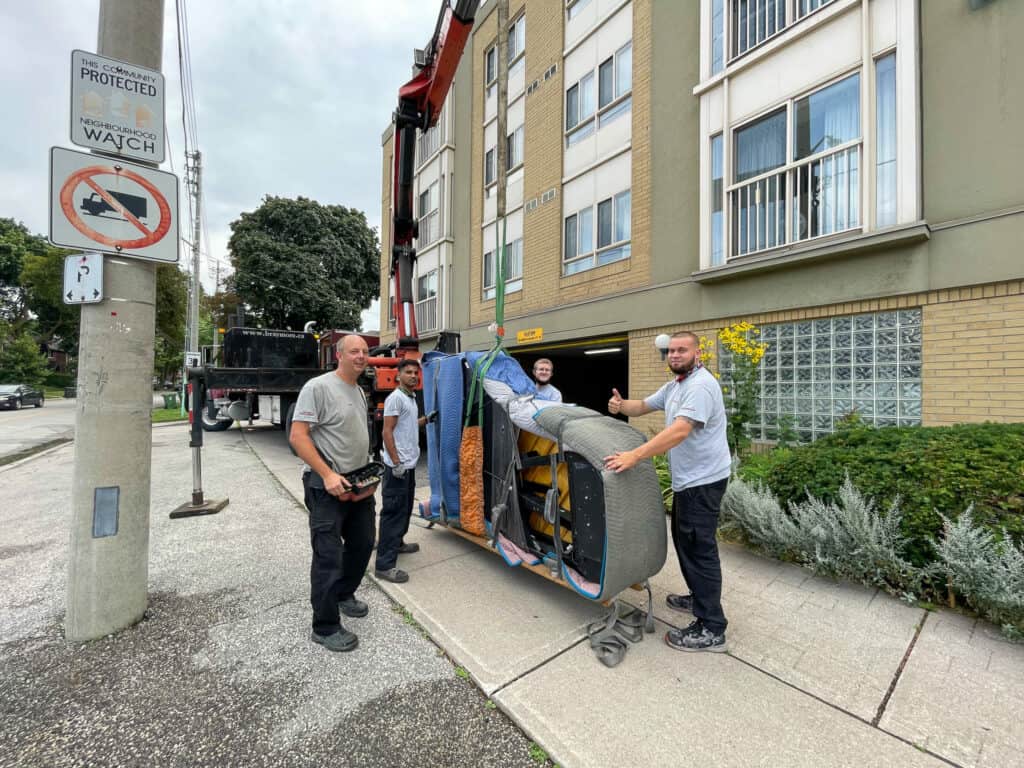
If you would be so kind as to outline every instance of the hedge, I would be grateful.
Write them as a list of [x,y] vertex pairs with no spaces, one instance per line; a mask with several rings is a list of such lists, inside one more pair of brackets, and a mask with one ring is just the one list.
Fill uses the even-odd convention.
[[1018,543],[1024,540],[1024,424],[985,423],[944,427],[890,427],[877,429],[858,425],[837,432],[806,446],[779,449],[745,458],[738,471],[742,479],[763,481],[782,503],[805,501],[811,494],[825,501],[835,501],[846,475],[865,496],[872,497],[883,510],[898,496],[903,514],[902,531],[909,538],[908,555],[917,566],[935,561],[936,555],[932,542],[939,540],[943,515],[953,521],[972,504],[975,524],[991,531],[1001,541],[1005,529]]

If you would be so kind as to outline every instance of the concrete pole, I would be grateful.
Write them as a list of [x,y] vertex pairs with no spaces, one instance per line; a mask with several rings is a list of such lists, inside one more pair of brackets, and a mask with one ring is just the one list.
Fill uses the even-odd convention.
[[194,227],[192,245],[192,303],[190,309],[190,351],[199,353],[199,326],[201,287],[200,262],[201,210],[201,152],[197,150],[192,155],[193,165],[192,192],[195,202],[195,208]]
[[[156,265],[142,260],[107,256],[104,261],[104,301],[81,307],[80,344],[72,509],[65,635],[72,642],[95,639],[140,621],[147,607],[151,458],[151,380],[154,357]],[[157,70],[161,70],[163,33],[163,0],[100,0],[98,54]]]

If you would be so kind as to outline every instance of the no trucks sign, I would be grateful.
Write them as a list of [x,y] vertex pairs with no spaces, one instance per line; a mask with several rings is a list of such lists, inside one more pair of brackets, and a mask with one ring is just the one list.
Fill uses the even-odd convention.
[[71,115],[70,138],[73,143],[111,155],[159,164],[165,160],[165,80],[160,72],[80,50],[73,50],[71,60]]

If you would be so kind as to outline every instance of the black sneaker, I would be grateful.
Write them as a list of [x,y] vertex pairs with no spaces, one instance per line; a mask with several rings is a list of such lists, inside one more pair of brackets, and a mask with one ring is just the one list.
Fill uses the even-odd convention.
[[420,547],[418,543],[402,543],[398,549],[398,554],[409,554],[416,553],[420,551]]
[[365,617],[368,613],[368,606],[365,602],[353,597],[339,601],[339,609],[346,617],[357,618]]
[[666,602],[669,608],[680,612],[689,613],[693,613],[692,600],[692,595],[688,595],[669,594],[666,598]]
[[339,631],[327,636],[323,636],[313,632],[310,637],[312,642],[322,645],[329,650],[335,652],[346,652],[354,650],[358,645],[358,637],[353,633],[340,627]]
[[376,578],[395,583],[404,583],[409,581],[409,575],[404,571],[396,567],[386,570],[375,570],[375,574]]
[[725,633],[715,633],[706,628],[698,619],[686,628],[681,630],[671,629],[665,635],[665,643],[676,650],[691,652],[705,651],[721,653],[727,651]]

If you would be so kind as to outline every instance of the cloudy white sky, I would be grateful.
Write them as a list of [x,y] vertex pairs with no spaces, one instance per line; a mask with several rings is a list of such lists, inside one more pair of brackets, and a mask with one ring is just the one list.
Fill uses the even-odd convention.
[[[433,31],[440,0],[181,0],[188,5],[192,78],[197,113],[199,148],[203,155],[203,191],[209,239],[204,245],[203,280],[210,290],[213,259],[226,266],[230,221],[257,207],[264,195],[301,196],[363,210],[371,226],[380,227],[381,135],[397,102],[397,90],[410,76],[413,48],[425,45]],[[51,145],[75,148],[69,141],[70,54],[73,49],[96,51],[99,0],[37,0],[33,2],[0,2],[0,45],[4,71],[0,83],[0,216],[22,221],[32,231],[45,235],[48,225],[48,158]],[[162,167],[182,175],[184,155],[174,0],[165,0],[163,69],[167,88],[167,120],[172,152]],[[375,307],[364,313],[363,329],[379,326]],[[187,208],[182,197],[183,226],[187,227]]]

